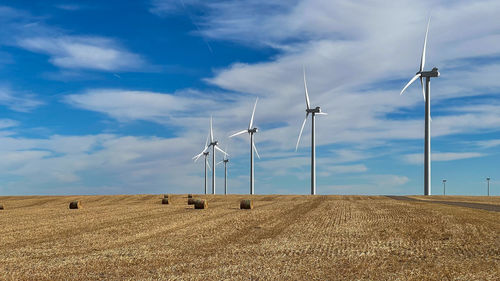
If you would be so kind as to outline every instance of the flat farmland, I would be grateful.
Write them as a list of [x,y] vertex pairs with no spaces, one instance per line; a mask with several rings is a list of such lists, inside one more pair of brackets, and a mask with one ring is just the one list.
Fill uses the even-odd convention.
[[[422,201],[394,199],[382,196],[359,196],[207,195],[194,197],[207,199],[209,208],[204,210],[195,210],[187,201],[187,195],[173,195],[172,204],[161,205],[161,195],[118,195],[114,196],[44,196],[0,197],[5,210],[0,210],[0,280],[500,280],[500,212],[482,210]],[[480,198],[459,196],[461,201],[500,205],[500,197]],[[254,210],[239,210],[239,200],[249,198],[254,200]],[[81,200],[84,209],[71,210],[67,207],[72,200]]]

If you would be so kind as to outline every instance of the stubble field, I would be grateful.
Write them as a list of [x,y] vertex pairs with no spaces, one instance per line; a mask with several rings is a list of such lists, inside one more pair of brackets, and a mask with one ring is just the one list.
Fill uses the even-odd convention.
[[[174,195],[172,205],[161,205],[161,195],[123,195],[117,196],[44,196],[0,197],[5,210],[0,210],[0,280],[338,280],[500,280],[500,212],[482,210],[422,201],[398,200],[382,196],[252,196],[222,195],[194,196],[208,200],[209,208],[205,210],[196,210],[187,205],[186,195]],[[500,197],[462,197],[453,200],[499,205]],[[254,210],[239,210],[239,200],[252,197],[255,206]],[[83,209],[75,210],[68,209],[69,202],[77,199],[82,201]]]

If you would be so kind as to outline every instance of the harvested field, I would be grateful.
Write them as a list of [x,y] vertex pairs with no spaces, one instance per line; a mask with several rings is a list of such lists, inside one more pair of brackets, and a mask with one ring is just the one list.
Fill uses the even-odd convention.
[[[0,280],[245,280],[499,280],[500,272],[500,213],[442,204],[396,200],[383,196],[280,196],[218,195],[196,196],[207,201],[211,208],[200,211],[186,204],[186,195],[171,195],[173,204],[162,205],[158,195],[122,195],[118,196],[50,196],[0,197],[0,201],[8,207],[0,213],[1,236],[0,243]],[[68,210],[68,202],[80,199],[86,207],[78,211]],[[254,210],[239,210],[241,199],[253,199]],[[499,204],[500,197],[490,197],[484,204]]]

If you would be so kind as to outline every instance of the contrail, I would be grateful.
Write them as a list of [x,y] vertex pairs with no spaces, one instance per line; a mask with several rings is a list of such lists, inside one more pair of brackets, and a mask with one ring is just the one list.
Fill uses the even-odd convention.
[[[200,28],[193,19],[192,15],[186,7],[184,0],[180,0],[183,7],[190,20],[192,23],[196,28],[199,32],[200,34],[202,33]],[[211,54],[213,55],[213,51],[209,43],[205,38],[203,35],[201,36]]]

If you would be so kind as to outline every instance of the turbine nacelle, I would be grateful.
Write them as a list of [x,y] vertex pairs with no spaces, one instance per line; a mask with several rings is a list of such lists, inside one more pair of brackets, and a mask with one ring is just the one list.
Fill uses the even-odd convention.
[[308,109],[306,109],[306,113],[321,113],[321,109],[318,105],[317,107]]
[[254,128],[252,129],[248,129],[248,133],[250,134],[259,132],[258,131],[258,128]]
[[439,77],[440,75],[438,68],[434,67],[431,71],[424,71],[415,73],[418,75],[419,73],[421,77]]
[[203,152],[203,153],[204,156],[208,156],[209,154],[209,152]]
[[218,145],[218,141],[214,141],[210,143],[209,146],[217,146]]
[[223,161],[224,163],[228,163],[229,161],[229,159],[224,159]]

